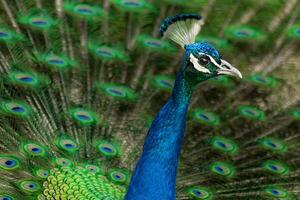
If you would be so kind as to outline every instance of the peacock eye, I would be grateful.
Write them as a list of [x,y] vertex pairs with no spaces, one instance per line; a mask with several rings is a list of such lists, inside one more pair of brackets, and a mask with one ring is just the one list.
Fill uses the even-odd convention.
[[209,58],[205,57],[202,57],[198,59],[199,64],[203,66],[203,65],[207,65],[210,61]]

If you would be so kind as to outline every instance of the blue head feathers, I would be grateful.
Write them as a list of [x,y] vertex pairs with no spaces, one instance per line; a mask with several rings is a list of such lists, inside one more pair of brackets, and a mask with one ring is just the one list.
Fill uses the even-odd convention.
[[192,54],[197,54],[201,52],[201,53],[209,55],[219,64],[221,64],[221,60],[222,56],[220,54],[211,44],[205,42],[203,43],[197,43],[189,44],[184,46],[185,49],[187,54],[194,53]]
[[196,14],[180,14],[171,17],[167,17],[161,24],[160,29],[160,35],[168,38],[172,40],[186,50],[185,53],[183,71],[189,75],[187,76],[194,80],[195,83],[217,76],[223,74],[225,74],[242,78],[242,76],[240,72],[230,64],[226,61],[222,59],[220,53],[211,45],[207,43],[195,43],[195,39],[197,35],[200,31],[203,24],[202,17]]

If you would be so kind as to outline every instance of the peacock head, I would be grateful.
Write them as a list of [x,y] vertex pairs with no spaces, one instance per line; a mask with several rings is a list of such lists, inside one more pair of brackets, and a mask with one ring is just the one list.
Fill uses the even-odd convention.
[[198,82],[222,75],[228,75],[237,77],[242,79],[242,75],[239,70],[234,67],[228,62],[222,59],[222,57],[218,51],[214,47],[208,43],[194,43],[192,44],[188,44],[184,46],[185,50],[183,70],[187,78],[197,83]]
[[162,23],[160,27],[160,35],[168,38],[172,40],[178,44],[185,49],[185,53],[183,63],[181,70],[185,78],[191,81],[195,84],[207,79],[219,76],[224,74],[242,78],[240,71],[235,68],[228,62],[222,59],[220,54],[213,46],[208,43],[195,43],[195,39],[197,35],[200,31],[203,24],[202,17],[197,14],[180,14],[171,17],[167,17]]

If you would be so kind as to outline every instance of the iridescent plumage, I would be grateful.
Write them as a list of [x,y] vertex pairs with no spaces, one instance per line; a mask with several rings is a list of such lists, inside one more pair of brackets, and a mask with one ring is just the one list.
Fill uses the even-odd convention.
[[[299,30],[297,1],[242,1],[232,4],[231,0],[217,0],[213,1],[195,0],[184,1],[180,0],[105,0],[101,1],[61,0],[50,1],[42,0],[0,0],[0,7],[0,168],[0,200],[90,199],[95,200],[149,199],[175,200],[199,199],[214,200],[278,199],[295,200],[299,195],[299,160],[297,156],[299,151],[299,121],[300,117],[298,64],[299,60]],[[233,75],[241,78],[241,73],[228,62],[224,58],[239,66],[245,78],[237,79],[227,75]],[[188,11],[195,14],[177,14]]]

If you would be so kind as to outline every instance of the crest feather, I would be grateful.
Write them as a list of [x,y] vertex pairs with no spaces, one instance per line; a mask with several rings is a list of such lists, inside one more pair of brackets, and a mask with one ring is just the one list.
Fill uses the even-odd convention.
[[184,48],[185,45],[194,43],[197,35],[200,31],[203,24],[203,21],[201,16],[197,14],[180,14],[171,17],[167,17],[161,24],[160,29],[160,35],[168,38],[172,40],[179,45]]

